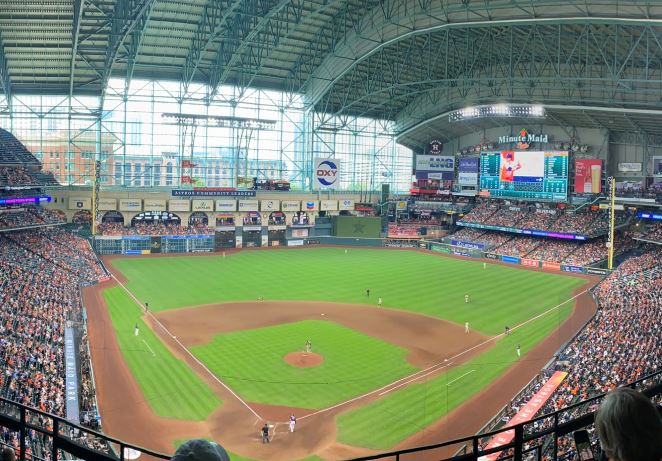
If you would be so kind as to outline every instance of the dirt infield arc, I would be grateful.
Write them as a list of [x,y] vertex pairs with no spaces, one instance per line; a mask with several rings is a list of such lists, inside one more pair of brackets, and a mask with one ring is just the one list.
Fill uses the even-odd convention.
[[[310,302],[274,302],[214,304],[162,312],[146,320],[171,351],[189,365],[224,402],[205,422],[180,421],[156,416],[148,405],[122,357],[101,292],[116,282],[107,283],[85,289],[84,298],[88,311],[91,349],[104,430],[109,434],[136,444],[171,453],[173,440],[194,437],[209,437],[219,441],[230,451],[257,459],[284,460],[298,459],[314,453],[326,459],[340,459],[374,453],[370,450],[342,445],[336,442],[335,415],[350,408],[363,405],[379,397],[375,393],[320,413],[309,409],[272,406],[247,402],[252,412],[212,376],[181,347],[204,343],[214,334],[309,319],[327,319],[409,349],[407,361],[422,369],[434,366],[444,359],[475,347],[454,363],[458,365],[491,346],[489,339],[474,333],[468,335],[457,325],[441,320],[401,311],[353,305]],[[426,444],[474,433],[538,372],[560,346],[574,335],[596,310],[590,294],[583,294],[578,298],[572,315],[552,334],[527,355],[527,360],[518,363],[489,387],[441,420],[400,444],[397,448]],[[277,423],[273,442],[267,448],[258,443],[257,428],[260,423],[254,413],[269,421],[286,421],[293,410],[300,417],[296,436],[289,436]],[[382,393],[412,382],[422,382],[435,376],[445,368],[439,365],[429,373],[416,376],[409,381],[384,387]],[[455,340],[441,342],[437,338],[449,336]],[[366,314],[370,315],[370,322],[365,322]],[[168,332],[159,327],[163,324]]]

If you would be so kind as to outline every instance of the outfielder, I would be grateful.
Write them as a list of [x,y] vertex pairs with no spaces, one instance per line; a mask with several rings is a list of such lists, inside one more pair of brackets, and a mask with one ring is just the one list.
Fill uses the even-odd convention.
[[467,294],[465,294],[465,303],[468,303],[469,301],[469,295]]
[[470,326],[469,322],[465,322],[465,333],[470,333]]

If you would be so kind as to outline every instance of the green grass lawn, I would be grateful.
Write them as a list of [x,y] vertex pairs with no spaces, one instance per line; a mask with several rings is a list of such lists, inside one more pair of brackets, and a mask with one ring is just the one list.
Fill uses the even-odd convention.
[[[218,335],[208,344],[191,348],[192,353],[247,401],[294,407],[313,408],[322,408],[341,402],[392,382],[417,370],[406,362],[407,350],[328,321],[307,320],[294,323]],[[284,362],[283,356],[290,352],[303,351],[305,342],[312,337],[313,351],[324,356],[324,362],[319,366],[308,368],[295,367]]]
[[[226,256],[154,258],[131,258],[115,260],[114,265],[129,279],[128,288],[143,302],[147,301],[153,311],[210,303],[241,300],[255,300],[260,296],[273,300],[317,300],[339,302],[376,304],[379,295],[383,298],[384,306],[413,311],[450,320],[462,324],[466,321],[483,334],[492,335],[502,332],[504,325],[515,325],[569,298],[572,290],[585,282],[580,279],[561,275],[522,270],[514,267],[490,265],[484,271],[482,261],[468,261],[415,252],[374,249],[350,249],[346,255],[343,248],[313,248],[307,249],[268,251],[246,251]],[[470,294],[470,304],[464,302],[464,294]],[[368,287],[372,291],[369,299],[364,294]]]
[[[115,287],[104,291],[104,298],[108,308],[121,351],[146,400],[157,416],[186,420],[205,420],[221,403],[219,399],[205,383],[183,361],[176,358],[141,319],[141,309],[121,287]],[[136,323],[139,329],[139,335],[135,337],[134,330]]]
[[[501,338],[493,348],[468,362],[425,383],[409,385],[391,393],[368,405],[343,413],[337,418],[338,430],[338,440],[343,443],[369,448],[386,450],[438,420],[494,381],[518,360],[527,360],[527,352],[559,326],[569,315],[573,306],[569,304],[532,322]],[[521,346],[522,357],[518,358],[516,351],[517,343]]]

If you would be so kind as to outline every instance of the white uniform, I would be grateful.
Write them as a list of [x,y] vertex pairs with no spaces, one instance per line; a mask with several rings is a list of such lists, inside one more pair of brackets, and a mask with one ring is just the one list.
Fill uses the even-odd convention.
[[517,356],[520,357],[521,355],[521,349],[519,345],[518,345],[516,350],[517,352]]
[[290,418],[289,425],[289,429],[291,433],[293,433],[295,429],[296,421],[296,419],[294,415],[293,414]]
[[469,296],[467,293],[465,296],[465,303],[468,303],[469,301]]
[[469,333],[470,331],[470,329],[469,322],[465,322],[465,333]]
[[139,335],[139,329],[137,325],[136,325],[134,329],[134,335],[137,336]]
[[484,261],[483,265],[483,269],[486,269],[486,264]]
[[378,299],[378,306],[382,306],[382,299],[380,296]]

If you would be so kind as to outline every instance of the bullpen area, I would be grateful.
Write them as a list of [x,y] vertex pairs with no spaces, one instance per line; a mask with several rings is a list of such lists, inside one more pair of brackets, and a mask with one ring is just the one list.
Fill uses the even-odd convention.
[[[111,257],[106,260],[115,280],[85,290],[93,360],[104,427],[110,435],[169,453],[184,439],[198,436],[217,440],[240,459],[287,460],[308,458],[339,459],[443,440],[476,430],[511,398],[592,315],[595,307],[587,291],[596,280],[585,277],[510,267],[491,262],[461,259],[420,251],[372,249],[310,248],[242,251],[202,256],[156,257]],[[270,444],[262,444],[258,431],[266,422],[270,427]],[[291,414],[297,417],[295,433],[289,432],[288,423]]]

